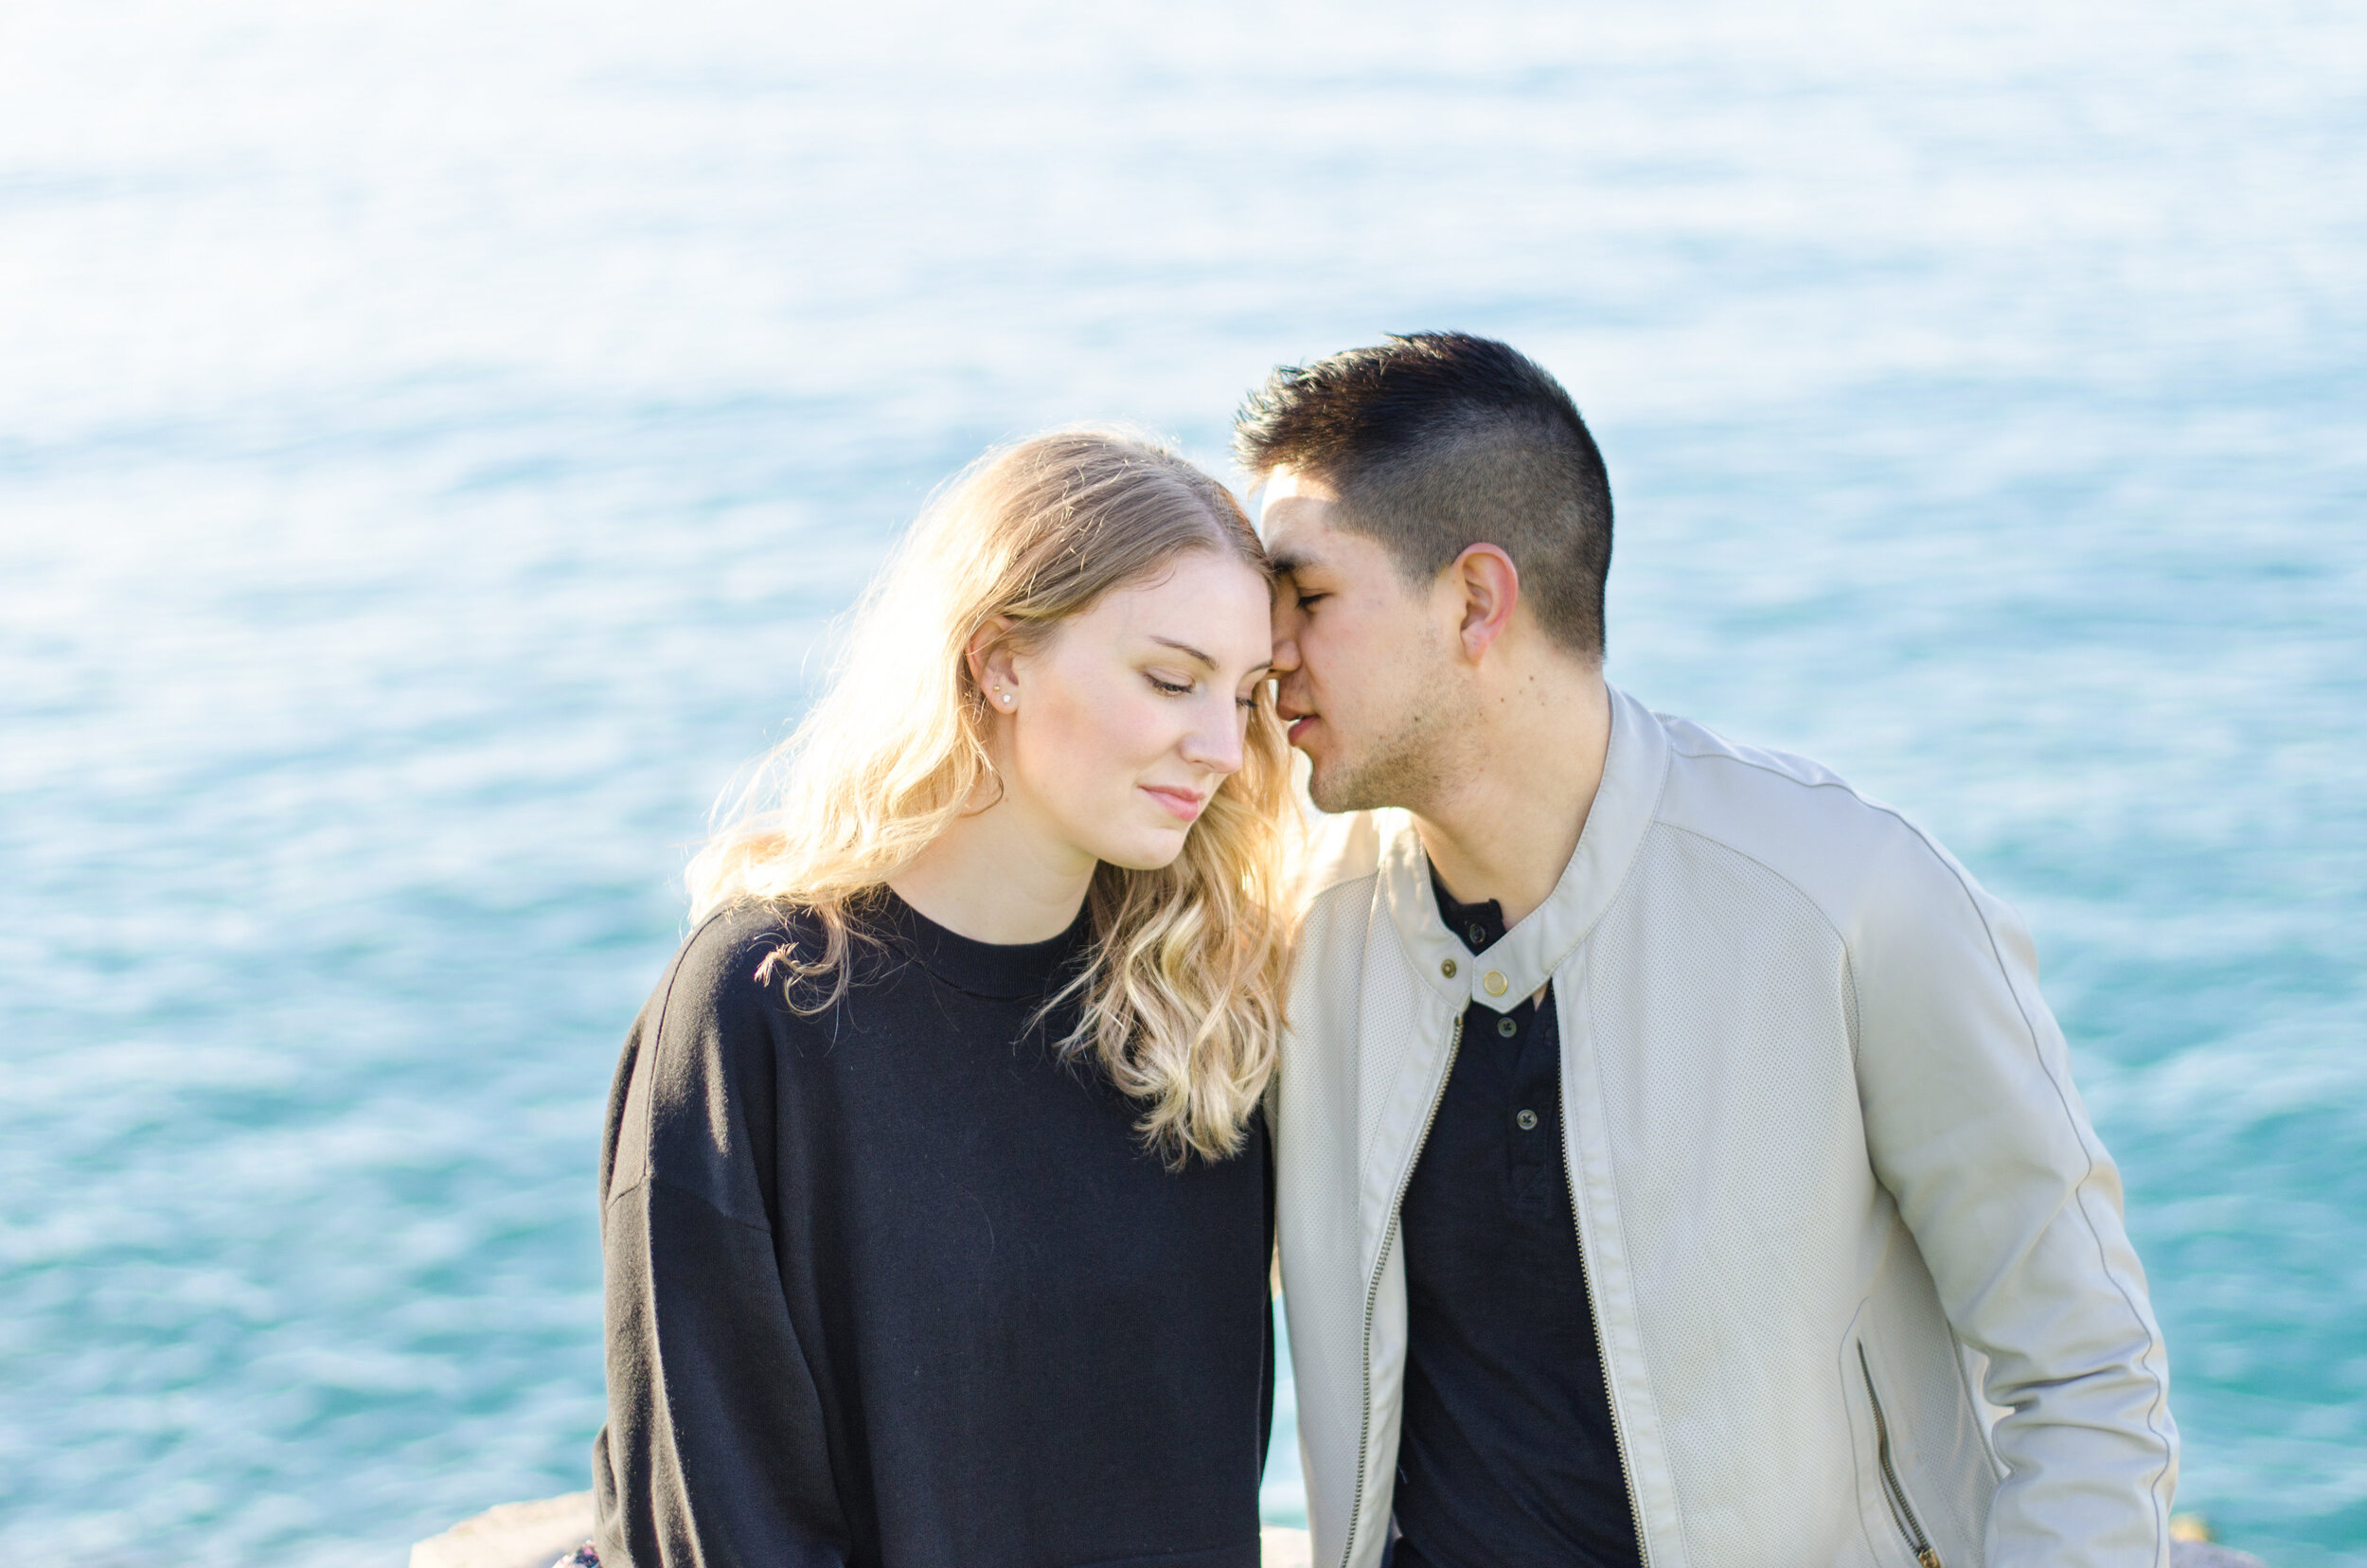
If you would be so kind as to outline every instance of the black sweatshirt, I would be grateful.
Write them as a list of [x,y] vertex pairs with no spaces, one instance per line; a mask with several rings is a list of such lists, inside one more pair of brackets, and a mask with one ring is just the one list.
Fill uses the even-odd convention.
[[955,936],[889,896],[846,997],[817,1016],[800,1016],[755,971],[786,940],[818,951],[810,920],[763,908],[717,915],[687,939],[629,1035],[611,1096],[602,1180],[609,1419],[595,1448],[598,1552],[607,1567],[890,1564],[896,1568],[1256,1567],[1257,1500],[1272,1398],[1270,1162],[1261,1121],[1240,1156],[1171,1173],[1141,1147],[1134,1106],[1090,1061],[1065,1066],[1052,1053],[1076,1013],[1029,1022],[1083,957],[1085,920],[1048,943],[998,947]]

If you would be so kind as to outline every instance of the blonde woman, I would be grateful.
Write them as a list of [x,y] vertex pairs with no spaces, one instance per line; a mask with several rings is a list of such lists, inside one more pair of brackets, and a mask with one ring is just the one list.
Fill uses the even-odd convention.
[[1112,434],[1039,437],[982,459],[926,515],[860,610],[841,675],[691,871],[696,926],[628,1038],[611,1103],[602,1183],[610,1417],[596,1447],[597,1557],[611,1568],[682,1564],[1255,1567],[1257,1491],[1271,1402],[1271,1164],[1258,1103],[1275,1056],[1286,940],[1276,901],[1285,848],[1287,755],[1268,697],[1271,573],[1242,509],[1223,488],[1163,447]]

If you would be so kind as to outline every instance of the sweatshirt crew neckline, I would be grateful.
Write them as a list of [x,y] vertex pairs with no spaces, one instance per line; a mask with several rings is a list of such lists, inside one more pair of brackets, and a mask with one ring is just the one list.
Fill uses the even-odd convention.
[[962,991],[986,998],[1021,999],[1043,996],[1066,982],[1066,973],[1089,948],[1091,936],[1090,906],[1082,906],[1065,932],[1044,941],[1020,944],[989,943],[964,936],[924,916],[890,888],[882,886],[881,900],[871,915],[890,940],[935,978]]

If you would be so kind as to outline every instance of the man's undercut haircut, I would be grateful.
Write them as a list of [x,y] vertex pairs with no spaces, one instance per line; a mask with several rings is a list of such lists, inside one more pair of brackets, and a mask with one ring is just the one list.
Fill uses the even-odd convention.
[[1612,543],[1612,509],[1607,473],[1597,447],[1566,390],[1539,365],[1501,342],[1464,333],[1426,332],[1391,337],[1379,346],[1344,351],[1304,366],[1280,366],[1245,401],[1236,420],[1235,454],[1255,482],[1280,469],[1322,479],[1339,494],[1341,526],[1379,541],[1412,583],[1428,583],[1473,543],[1492,543],[1505,551],[1519,574],[1522,596],[1557,645],[1596,663],[1604,653],[1604,594]]

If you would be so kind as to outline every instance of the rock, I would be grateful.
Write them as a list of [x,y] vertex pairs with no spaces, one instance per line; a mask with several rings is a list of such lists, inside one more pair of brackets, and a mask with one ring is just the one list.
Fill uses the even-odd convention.
[[[544,1500],[503,1505],[413,1546],[409,1568],[548,1568],[592,1536],[593,1495],[588,1491]],[[2170,1568],[2266,1568],[2259,1559],[2213,1542],[2180,1540],[2172,1542]],[[1311,1568],[1311,1541],[1307,1531],[1271,1525],[1263,1530],[1262,1568]]]
[[[413,1546],[409,1568],[548,1568],[588,1540],[593,1531],[593,1494],[586,1491],[545,1500],[502,1505]],[[1311,1568],[1311,1543],[1307,1531],[1270,1526],[1263,1531],[1262,1560],[1265,1568]],[[2180,1560],[2177,1568],[2235,1568],[2236,1559],[2225,1563],[2215,1559],[2187,1564]]]
[[[2221,1545],[2180,1540],[2172,1542],[2170,1558],[2171,1568],[2267,1568],[2260,1559]],[[1263,1568],[1311,1568],[1311,1541],[1307,1531],[1270,1526],[1264,1530]]]
[[442,1534],[414,1544],[409,1568],[548,1568],[592,1537],[594,1496],[589,1490],[544,1500],[502,1505],[455,1525]]
[[2173,1539],[2170,1552],[2170,1568],[2267,1568],[2263,1560],[2251,1555],[2213,1542]]
[[1268,1526],[1263,1529],[1261,1558],[1263,1568],[1312,1568],[1311,1538],[1306,1530],[1278,1526]]

